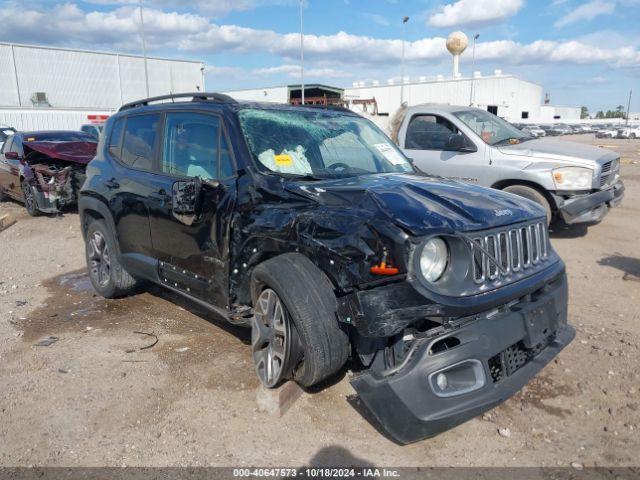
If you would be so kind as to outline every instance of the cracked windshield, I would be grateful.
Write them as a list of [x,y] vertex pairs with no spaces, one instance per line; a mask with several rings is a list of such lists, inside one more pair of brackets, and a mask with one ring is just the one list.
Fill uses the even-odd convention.
[[244,109],[239,112],[239,118],[253,156],[261,166],[274,173],[320,179],[347,177],[373,173],[412,172],[413,168],[404,155],[370,122],[357,116],[325,111],[295,111]]

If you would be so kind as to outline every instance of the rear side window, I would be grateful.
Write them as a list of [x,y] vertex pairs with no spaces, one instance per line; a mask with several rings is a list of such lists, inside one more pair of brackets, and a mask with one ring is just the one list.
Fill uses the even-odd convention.
[[108,148],[110,155],[118,159],[122,158],[121,157],[122,136],[124,124],[124,118],[119,118],[115,123],[111,131]]
[[447,147],[447,143],[450,135],[458,132],[457,128],[449,121],[441,117],[433,115],[417,115],[412,118],[407,128],[405,143],[405,148],[409,149],[426,150],[445,150]]
[[216,116],[192,112],[181,112],[177,113],[167,113],[166,119],[162,160],[162,171],[167,174],[201,178],[205,180],[224,178],[232,175],[231,161],[229,149],[223,133],[220,119]]
[[154,149],[160,117],[159,113],[158,114],[138,115],[131,116],[126,119],[122,144],[122,151],[120,159],[127,165],[138,169],[151,170],[153,163],[153,155]]

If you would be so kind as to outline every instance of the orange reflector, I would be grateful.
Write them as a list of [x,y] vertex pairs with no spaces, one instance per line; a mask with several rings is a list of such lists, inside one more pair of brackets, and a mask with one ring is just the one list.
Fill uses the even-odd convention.
[[399,273],[399,269],[391,266],[387,266],[386,262],[382,261],[379,265],[375,265],[371,267],[370,272],[375,275],[395,275]]

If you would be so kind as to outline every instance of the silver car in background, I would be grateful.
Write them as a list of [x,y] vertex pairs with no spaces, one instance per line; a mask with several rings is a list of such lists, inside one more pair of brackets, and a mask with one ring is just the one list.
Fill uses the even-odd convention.
[[545,209],[549,223],[555,218],[569,224],[600,222],[610,208],[619,204],[624,196],[624,185],[619,176],[620,160],[618,153],[600,147],[548,138],[533,138],[496,116],[482,109],[462,106],[436,105],[420,105],[401,110],[394,120],[395,130],[392,135],[404,152],[420,170],[430,174],[503,190],[533,200]]

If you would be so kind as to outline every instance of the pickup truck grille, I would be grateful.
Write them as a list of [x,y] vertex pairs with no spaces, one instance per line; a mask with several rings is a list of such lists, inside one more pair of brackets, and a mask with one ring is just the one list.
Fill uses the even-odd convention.
[[600,179],[599,183],[600,187],[604,187],[611,183],[615,178],[615,174],[618,170],[619,160],[615,159],[616,160],[609,161],[603,164],[601,168],[601,172]]
[[496,281],[505,276],[530,269],[549,259],[550,250],[548,232],[546,221],[538,221],[528,224],[508,227],[503,230],[480,236],[471,236],[470,248],[472,273],[473,280],[477,285]]

